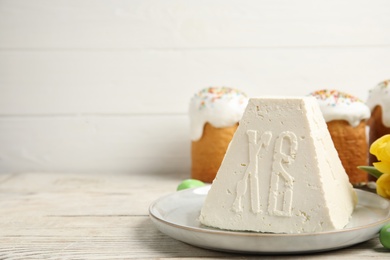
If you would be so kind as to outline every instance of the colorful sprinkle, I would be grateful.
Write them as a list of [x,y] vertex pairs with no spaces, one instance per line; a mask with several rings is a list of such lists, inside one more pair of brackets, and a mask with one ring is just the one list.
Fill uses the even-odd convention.
[[389,87],[390,83],[390,80],[385,80],[387,81],[384,81],[378,84],[380,87],[380,88],[384,89]]
[[310,95],[315,97],[319,100],[330,102],[326,105],[335,106],[341,104],[349,105],[355,102],[358,102],[363,103],[363,101],[354,96],[351,95],[344,92],[341,92],[336,90],[332,90],[322,89],[309,94]]
[[197,98],[201,99],[200,105],[199,106],[199,110],[201,110],[207,107],[207,105],[213,106],[213,103],[217,102],[219,100],[226,100],[228,101],[238,97],[239,98],[238,103],[242,105],[245,101],[246,103],[247,98],[246,94],[236,89],[227,87],[210,87],[203,89],[196,94],[194,98]]
[[237,89],[226,87],[207,87],[196,93],[191,99],[189,106],[189,111],[191,130],[191,140],[195,141],[200,139],[203,133],[204,125],[209,122],[214,127],[219,128],[230,127],[239,122],[244,112],[249,100],[245,93]]

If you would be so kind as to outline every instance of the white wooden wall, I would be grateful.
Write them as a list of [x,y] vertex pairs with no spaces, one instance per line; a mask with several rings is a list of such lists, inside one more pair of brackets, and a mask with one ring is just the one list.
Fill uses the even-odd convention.
[[0,172],[44,171],[49,172],[108,172],[113,171],[136,172],[190,172],[190,147],[187,109],[190,98],[196,91],[208,86],[231,86],[241,89],[251,96],[268,95],[304,95],[321,88],[335,88],[366,99],[369,89],[380,81],[390,78],[390,0],[330,0],[324,1],[302,0],[292,1],[236,0],[0,0]]

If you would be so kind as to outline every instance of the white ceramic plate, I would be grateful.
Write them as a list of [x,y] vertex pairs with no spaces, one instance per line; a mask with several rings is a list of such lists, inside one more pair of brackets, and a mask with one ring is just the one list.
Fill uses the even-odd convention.
[[356,190],[358,197],[358,204],[353,214],[350,222],[344,229],[330,232],[295,234],[278,234],[247,232],[241,232],[227,231],[210,228],[200,224],[198,218],[201,208],[210,186],[205,186],[198,188],[185,190],[173,193],[159,199],[152,203],[149,209],[150,217],[159,230],[171,237],[189,244],[199,247],[221,251],[263,254],[286,254],[316,252],[331,250],[347,247],[370,239],[376,236],[383,225],[390,222],[390,201],[372,193],[360,190]]

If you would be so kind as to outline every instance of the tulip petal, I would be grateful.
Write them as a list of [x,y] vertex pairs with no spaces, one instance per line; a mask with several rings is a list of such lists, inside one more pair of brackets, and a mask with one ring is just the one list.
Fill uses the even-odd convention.
[[383,161],[390,162],[390,142],[387,142],[385,146],[383,148],[381,157],[382,157],[381,161]]
[[390,174],[390,163],[388,162],[375,162],[377,163],[373,163],[374,167],[379,171],[383,173],[385,173]]
[[385,161],[390,162],[390,135],[385,135],[375,141],[370,147],[370,153],[376,156],[379,161]]
[[383,196],[381,197],[389,198],[390,200],[390,174],[383,174],[377,181],[377,188],[376,190],[378,195]]

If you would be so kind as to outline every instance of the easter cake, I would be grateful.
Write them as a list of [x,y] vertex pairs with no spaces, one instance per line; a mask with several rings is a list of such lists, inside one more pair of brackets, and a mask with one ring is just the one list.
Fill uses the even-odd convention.
[[[390,133],[390,80],[387,80],[380,83],[370,90],[368,99],[366,103],[371,111],[371,116],[367,123],[369,127],[369,144],[371,145],[374,141],[383,136]],[[377,161],[377,159],[374,155],[370,154],[369,157],[369,164],[372,165],[372,163]]]
[[205,182],[211,183],[214,179],[222,161],[228,146],[237,128],[238,123],[242,116],[248,101],[246,94],[234,88],[222,87],[209,87],[201,90],[192,97],[189,108],[191,144],[191,177]]
[[357,168],[357,166],[365,165],[368,163],[367,156],[367,151],[368,147],[366,135],[366,121],[370,116],[370,111],[367,105],[361,100],[347,93],[334,90],[323,89],[311,93],[317,100],[325,120],[333,142],[343,165],[349,177],[350,182],[356,186],[361,186],[368,182],[368,177],[367,173]]
[[356,201],[355,194],[335,149],[317,101],[312,97],[292,97],[280,98],[267,97],[263,98],[251,98],[224,158],[220,168],[202,207],[199,219],[203,225],[226,230],[284,233],[300,233],[329,231],[343,228],[349,221]]

